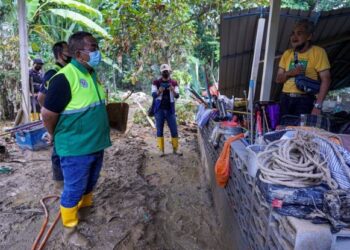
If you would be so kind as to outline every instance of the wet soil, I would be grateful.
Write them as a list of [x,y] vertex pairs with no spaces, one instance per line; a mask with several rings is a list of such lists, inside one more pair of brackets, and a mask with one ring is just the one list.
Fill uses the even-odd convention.
[[[171,155],[170,135],[166,129],[166,155],[161,158],[156,148],[155,131],[150,128],[132,124],[125,135],[112,131],[113,146],[105,150],[104,166],[94,194],[94,206],[88,219],[79,223],[79,230],[88,237],[92,244],[91,249],[230,249],[221,245],[220,236],[220,227],[213,205],[210,191],[204,177],[200,161],[195,128],[180,127],[180,146],[184,156]],[[29,151],[21,151],[13,141],[5,143],[4,138],[0,138],[0,144],[5,145],[8,152],[6,159],[0,165],[11,167],[13,172],[0,175],[0,249],[30,249],[39,231],[45,214],[40,204],[40,199],[55,192],[51,176],[50,149],[35,152]],[[62,225],[59,221],[47,243],[46,249],[79,249],[63,245],[61,238]],[[59,202],[51,200],[47,202],[52,221],[58,210]]]

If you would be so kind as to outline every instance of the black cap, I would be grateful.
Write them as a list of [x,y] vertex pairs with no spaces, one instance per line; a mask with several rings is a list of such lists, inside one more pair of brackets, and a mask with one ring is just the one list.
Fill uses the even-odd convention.
[[33,63],[34,61],[34,64],[44,64],[43,60],[39,58],[35,58],[37,59],[34,59]]

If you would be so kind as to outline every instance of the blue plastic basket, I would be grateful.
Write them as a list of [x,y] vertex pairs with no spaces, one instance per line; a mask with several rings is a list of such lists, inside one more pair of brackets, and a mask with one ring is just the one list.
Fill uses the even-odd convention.
[[42,125],[39,125],[32,128],[23,130],[15,133],[16,138],[16,142],[20,148],[25,149],[33,150],[34,151],[46,148],[49,146],[45,140],[44,141],[44,137],[47,132],[46,128]]

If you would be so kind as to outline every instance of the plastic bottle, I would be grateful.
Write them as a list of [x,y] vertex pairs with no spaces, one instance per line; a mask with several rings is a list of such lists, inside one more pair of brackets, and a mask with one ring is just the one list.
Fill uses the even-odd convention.
[[306,124],[306,115],[305,114],[301,114],[300,117],[300,126],[305,126]]

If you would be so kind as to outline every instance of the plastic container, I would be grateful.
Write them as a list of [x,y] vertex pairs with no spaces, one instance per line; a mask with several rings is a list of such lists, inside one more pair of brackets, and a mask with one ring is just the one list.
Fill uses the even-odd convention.
[[300,126],[306,126],[306,120],[307,122],[306,114],[300,114]]
[[46,128],[42,125],[39,125],[34,127],[20,131],[15,133],[16,141],[17,145],[21,148],[24,149],[28,149],[34,151],[49,147],[45,139],[47,132]]
[[249,176],[255,177],[258,170],[257,158],[257,154],[260,152],[264,151],[266,147],[266,145],[250,145],[246,147],[248,154],[247,168]]

